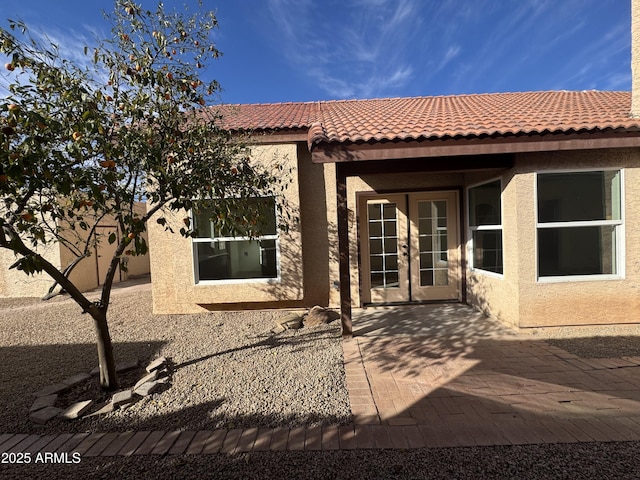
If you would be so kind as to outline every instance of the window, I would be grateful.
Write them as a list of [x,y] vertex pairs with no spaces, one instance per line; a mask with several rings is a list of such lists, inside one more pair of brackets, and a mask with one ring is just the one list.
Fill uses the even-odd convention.
[[469,207],[470,255],[472,268],[503,275],[503,255],[501,209],[501,184],[500,179],[473,187],[468,190]]
[[591,171],[537,174],[537,228],[538,278],[604,275],[620,277],[621,245],[623,234],[623,227],[621,197],[621,171]]
[[196,282],[215,280],[271,279],[278,277],[278,241],[275,200],[271,198],[259,198],[248,201],[247,212],[263,211],[264,221],[259,224],[254,220],[245,218],[238,219],[251,225],[255,233],[252,238],[234,232],[228,227],[220,227],[216,220],[215,202],[206,202],[195,206],[192,212],[192,218],[196,236],[193,240],[195,272]]

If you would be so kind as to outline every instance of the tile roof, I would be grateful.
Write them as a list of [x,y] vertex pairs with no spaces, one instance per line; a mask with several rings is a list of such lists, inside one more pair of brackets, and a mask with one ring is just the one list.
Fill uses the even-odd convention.
[[606,91],[543,91],[539,92],[480,94],[467,95],[291,103],[224,106],[223,111],[225,127],[233,130],[276,131],[307,130],[309,146],[325,142],[374,142],[450,138],[523,135],[613,129],[640,129],[640,119],[630,118],[631,93]]

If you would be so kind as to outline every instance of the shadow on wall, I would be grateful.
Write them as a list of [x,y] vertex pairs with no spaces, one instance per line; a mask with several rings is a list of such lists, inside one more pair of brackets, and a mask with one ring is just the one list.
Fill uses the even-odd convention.
[[[331,278],[330,263],[338,261],[337,244],[333,244],[333,239],[337,239],[337,224],[328,220],[327,211],[331,210],[327,204],[327,193],[324,181],[335,179],[326,179],[323,165],[312,164],[307,151],[306,156],[299,152],[299,163],[298,174],[300,207],[285,205],[286,214],[292,219],[289,224],[290,231],[299,232],[301,241],[280,242],[279,257],[280,274],[282,282],[265,282],[258,287],[270,296],[279,300],[271,302],[247,302],[211,304],[200,304],[199,306],[210,311],[250,309],[289,308],[309,308],[316,305],[327,306],[329,303],[330,291],[336,278]],[[288,233],[280,233],[280,237],[284,238]],[[302,298],[302,300],[290,300],[294,298]]]

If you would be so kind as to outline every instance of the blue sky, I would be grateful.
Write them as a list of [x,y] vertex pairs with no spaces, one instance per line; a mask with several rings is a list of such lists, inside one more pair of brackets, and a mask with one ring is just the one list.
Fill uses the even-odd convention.
[[[225,103],[260,103],[413,96],[539,90],[630,90],[630,0],[204,0],[204,7],[217,11],[220,27],[213,39],[224,56],[209,68],[205,75],[219,80],[223,88],[222,99]],[[71,57],[80,59],[84,43],[91,43],[93,33],[108,35],[109,29],[100,12],[112,9],[112,2],[104,0],[0,0],[0,19],[4,28],[7,18],[21,18],[35,31],[45,31]],[[185,1],[165,0],[165,7],[181,6]],[[145,7],[156,3],[144,0]]]

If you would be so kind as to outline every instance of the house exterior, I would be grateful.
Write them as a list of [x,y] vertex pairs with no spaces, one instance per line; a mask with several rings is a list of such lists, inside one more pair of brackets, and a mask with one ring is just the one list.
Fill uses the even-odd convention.
[[[640,0],[632,0],[632,92],[592,91],[550,91],[429,97],[227,106],[221,109],[228,130],[251,135],[253,162],[267,162],[275,157],[293,170],[292,185],[278,201],[285,201],[301,219],[286,233],[267,229],[265,236],[256,240],[226,238],[207,225],[206,212],[190,212],[194,222],[204,228],[196,239],[183,239],[152,223],[149,228],[154,312],[159,313],[188,313],[208,310],[323,306],[340,307],[343,335],[352,333],[351,310],[370,305],[433,302],[464,302],[514,327],[521,329],[635,324],[640,323]],[[178,228],[183,214],[171,219]]]
[[[152,224],[149,229],[155,313],[186,313],[222,309],[308,307],[316,304],[341,308],[344,333],[351,332],[351,308],[369,305],[442,301],[464,302],[517,328],[638,323],[640,314],[640,122],[631,115],[632,93],[583,90],[494,94],[234,106],[226,111],[227,128],[253,134],[252,160],[262,162],[276,157],[293,169],[293,184],[284,194],[301,218],[287,234],[275,232],[255,241],[219,238],[209,233],[195,239],[179,238]],[[193,221],[207,223],[204,214]]]

